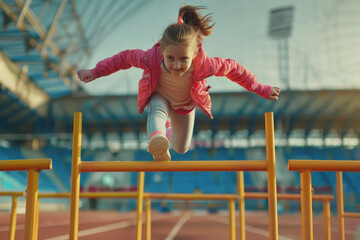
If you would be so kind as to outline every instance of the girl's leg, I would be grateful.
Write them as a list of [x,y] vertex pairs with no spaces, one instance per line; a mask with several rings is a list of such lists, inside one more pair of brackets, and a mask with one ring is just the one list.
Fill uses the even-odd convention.
[[166,130],[165,125],[168,117],[168,113],[169,105],[167,100],[162,96],[158,93],[154,93],[151,97],[148,104],[148,116],[147,127],[149,138],[150,138],[149,143],[148,150],[154,157],[154,161],[170,161],[171,158],[169,152],[169,146],[170,144],[165,135]]
[[195,115],[195,108],[192,112],[187,115],[181,115],[176,113],[171,110],[169,111],[170,121],[171,119],[172,137],[172,147],[176,152],[181,153],[186,153],[190,147],[191,142],[192,138],[194,125]]

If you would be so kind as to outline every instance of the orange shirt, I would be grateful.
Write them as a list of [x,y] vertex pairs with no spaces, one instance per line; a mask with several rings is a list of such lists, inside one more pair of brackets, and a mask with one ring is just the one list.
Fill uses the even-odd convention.
[[179,77],[174,76],[166,70],[162,63],[161,68],[161,72],[155,90],[158,92],[169,101],[170,105],[174,110],[178,110],[182,106],[188,106],[190,109],[194,107],[194,103],[191,97],[191,81],[192,77],[193,67],[192,67],[185,73]]

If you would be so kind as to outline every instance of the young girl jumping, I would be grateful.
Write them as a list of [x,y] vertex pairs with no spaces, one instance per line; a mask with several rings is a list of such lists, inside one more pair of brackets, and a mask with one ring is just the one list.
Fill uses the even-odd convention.
[[257,94],[266,99],[277,100],[280,93],[280,88],[259,84],[255,75],[233,60],[207,56],[202,46],[202,40],[211,34],[214,24],[210,14],[201,17],[200,10],[205,8],[192,6],[184,6],[180,8],[177,23],[170,25],[166,28],[160,41],[147,51],[137,49],[123,51],[96,64],[96,68],[89,70],[79,70],[77,73],[80,80],[86,83],[100,77],[106,76],[120,70],[136,67],[144,70],[142,78],[139,82],[138,97],[138,106],[140,115],[147,106],[148,112],[147,129],[149,137],[148,151],[153,155],[155,161],[170,161],[171,157],[169,151],[170,141],[174,150],[179,153],[185,153],[189,149],[192,138],[196,106],[203,110],[212,120],[211,107],[211,101],[209,93],[209,88],[206,84],[206,78],[213,76],[224,76],[248,90]]

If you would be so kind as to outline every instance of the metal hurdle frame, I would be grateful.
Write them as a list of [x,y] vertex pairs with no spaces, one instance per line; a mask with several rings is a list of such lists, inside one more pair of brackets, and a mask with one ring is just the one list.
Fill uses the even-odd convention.
[[343,217],[348,216],[359,216],[356,214],[345,214],[343,208],[343,203],[342,174],[339,174],[339,172],[347,171],[350,172],[360,172],[360,161],[338,160],[289,160],[288,165],[288,170],[293,171],[300,171],[301,197],[301,208],[302,230],[302,240],[313,240],[313,229],[312,206],[312,195],[311,172],[314,171],[330,171],[337,172],[337,194],[338,200],[339,224],[340,232],[339,230],[341,240],[345,239],[344,222]]
[[[149,240],[151,239],[151,199],[181,200],[188,201],[186,200],[197,201],[203,200],[220,201],[227,201],[229,210],[230,234],[230,238],[234,240],[236,231],[235,224],[235,202],[238,197],[236,194],[189,194],[155,193],[143,193],[143,196],[146,201],[145,202],[146,215],[145,219],[146,225],[146,239]],[[139,197],[137,192],[80,192],[79,197],[82,198],[123,198],[121,199],[127,198],[131,199]],[[65,192],[60,193],[39,193],[38,198],[70,198],[72,194]]]
[[[186,194],[180,193],[174,194],[170,193],[144,193],[146,213],[146,239],[151,240],[151,199],[178,200],[188,201],[205,200],[210,200],[229,201],[229,207],[230,236],[235,233],[235,209],[232,209],[233,202],[239,198],[238,194]],[[331,228],[330,221],[331,210],[330,209],[330,202],[334,199],[333,195],[323,194],[313,195],[313,201],[321,201],[323,204],[324,228],[326,239],[330,239]],[[12,197],[11,210],[11,216],[9,228],[9,240],[15,239],[17,198],[25,196],[25,192],[9,191],[0,192],[0,196],[8,196]],[[137,192],[80,192],[80,198],[119,198],[123,199],[126,198],[130,199],[137,198],[138,194]],[[70,199],[70,192],[39,192],[38,197],[40,198],[63,198]],[[301,194],[278,193],[277,198],[278,200],[301,201]],[[268,193],[262,192],[245,192],[245,199],[268,199]],[[353,213],[345,213],[348,214],[355,214]],[[347,217],[353,217],[351,215]]]
[[146,220],[146,239],[151,240],[151,199],[177,200],[190,200],[194,201],[199,200],[228,201],[229,220],[230,232],[230,239],[236,239],[236,235],[235,206],[235,200],[237,200],[238,196],[234,194],[189,194],[179,193],[175,194],[171,193],[172,194],[164,193],[144,193],[145,202]]
[[[80,191],[80,176],[81,172],[139,172],[137,206],[137,240],[141,240],[142,222],[144,176],[143,172],[148,171],[266,171],[268,178],[268,198],[269,220],[269,239],[274,240],[278,239],[277,193],[276,184],[275,154],[274,135],[274,128],[273,113],[269,112],[265,113],[266,152],[267,160],[216,161],[182,161],[162,162],[132,161],[115,161],[111,162],[99,161],[93,162],[81,161],[82,112],[77,112],[74,114],[72,167],[71,184],[70,221],[70,227],[69,240],[75,240],[78,238],[79,199]],[[240,228],[245,228],[245,222],[244,204],[239,208]],[[244,197],[244,188],[239,188],[240,199]],[[244,235],[241,239],[245,239]]]
[[[26,159],[24,160],[6,160],[0,161],[0,171],[28,171],[27,182],[26,201],[25,224],[25,233],[24,238],[28,240],[38,239],[38,231],[39,209],[38,196],[39,174],[41,170],[47,170],[52,169],[52,164],[51,159]],[[16,217],[14,219],[12,214],[12,219],[11,226],[16,225]],[[15,233],[15,227],[10,232],[10,239]],[[14,205],[17,206],[17,200]],[[16,216],[16,210],[14,215]]]
[[344,212],[344,207],[343,188],[343,179],[342,172],[340,172],[342,171],[336,172],[336,185],[337,205],[337,209],[339,228],[340,239],[345,239],[345,226],[344,221],[345,217],[350,218],[360,218],[360,212]]

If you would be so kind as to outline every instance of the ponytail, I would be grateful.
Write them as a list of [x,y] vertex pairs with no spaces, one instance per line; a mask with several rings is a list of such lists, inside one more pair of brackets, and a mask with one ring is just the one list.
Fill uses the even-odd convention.
[[179,16],[178,23],[172,24],[167,27],[163,34],[161,41],[161,47],[163,48],[171,43],[176,45],[182,43],[182,44],[191,42],[196,39],[197,41],[201,41],[205,39],[205,37],[210,35],[215,24],[212,20],[211,13],[204,16],[201,16],[200,10],[207,8],[203,7],[198,7],[188,5],[182,6],[179,10]]
[[202,40],[207,36],[211,35],[212,34],[212,30],[215,24],[212,20],[211,14],[208,14],[204,16],[201,16],[200,10],[203,10],[207,8],[203,7],[199,7],[188,5],[184,6],[182,6],[179,10],[179,16],[183,15],[182,16],[182,18],[185,24],[192,26],[193,28],[199,32],[198,37]]

